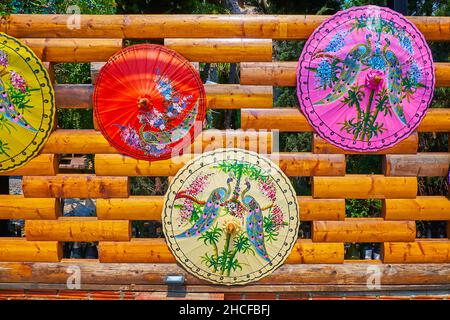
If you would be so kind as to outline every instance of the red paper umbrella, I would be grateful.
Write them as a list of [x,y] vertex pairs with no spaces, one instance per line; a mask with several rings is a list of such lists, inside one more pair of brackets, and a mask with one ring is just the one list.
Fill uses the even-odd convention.
[[94,95],[94,113],[100,129],[109,142],[121,152],[132,157],[151,161],[166,159],[182,153],[183,148],[190,144],[201,130],[205,115],[206,104],[204,88],[198,73],[186,59],[174,51],[158,45],[141,44],[128,47],[114,55],[100,71],[96,84]]

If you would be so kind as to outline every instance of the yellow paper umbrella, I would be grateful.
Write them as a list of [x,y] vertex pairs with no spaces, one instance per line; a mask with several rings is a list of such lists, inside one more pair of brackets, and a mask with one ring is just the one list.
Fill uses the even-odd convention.
[[41,61],[36,56],[31,49],[18,40],[0,32],[0,172],[18,168],[24,165],[36,155],[43,145],[52,129],[55,115],[54,95],[49,76]]
[[268,159],[256,153],[238,149],[219,149],[204,154],[191,161],[182,168],[175,177],[166,194],[162,219],[166,240],[172,252],[180,263],[191,273],[201,278],[215,283],[228,285],[243,284],[259,279],[272,272],[284,261],[290,252],[297,238],[299,222],[299,211],[295,192],[289,180],[276,164]]

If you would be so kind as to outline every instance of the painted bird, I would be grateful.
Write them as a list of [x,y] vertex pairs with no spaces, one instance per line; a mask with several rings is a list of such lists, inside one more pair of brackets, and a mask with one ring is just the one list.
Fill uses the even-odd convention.
[[[341,72],[338,80],[332,91],[326,96],[322,99],[314,103],[314,105],[322,105],[330,103],[340,98],[346,93],[350,86],[355,80],[358,74],[361,69],[361,62],[369,55],[371,50],[371,46],[370,37],[367,37],[367,43],[357,45],[351,49],[342,62]],[[322,54],[318,54],[319,57]]]
[[399,119],[403,124],[407,124],[403,108],[401,104],[402,102],[401,97],[403,93],[402,90],[402,72],[399,60],[394,53],[390,50],[385,50],[384,56],[385,56],[388,66],[388,81],[387,85],[389,93],[389,99],[390,103],[395,113]]
[[199,235],[211,227],[218,217],[221,205],[229,196],[231,192],[231,186],[232,178],[228,178],[227,181],[228,188],[220,187],[213,190],[205,203],[189,195],[184,192],[180,192],[176,195],[175,200],[181,198],[186,198],[191,200],[199,204],[204,204],[203,212],[199,219],[195,223],[192,227],[178,235],[174,236],[177,238],[186,238]]
[[198,103],[196,103],[195,107],[190,110],[185,116],[183,120],[174,128],[169,130],[157,132],[153,131],[144,131],[146,124],[142,125],[139,130],[139,134],[145,143],[150,144],[163,146],[172,143],[181,139],[189,132],[190,128],[194,125],[196,116],[197,116]]
[[245,205],[248,210],[248,214],[246,220],[246,231],[248,235],[249,239],[255,250],[265,261],[270,261],[265,245],[264,237],[263,220],[262,210],[255,198],[249,195],[245,195],[250,189],[251,185],[247,178],[245,182],[247,188],[243,191],[241,196],[243,204]]

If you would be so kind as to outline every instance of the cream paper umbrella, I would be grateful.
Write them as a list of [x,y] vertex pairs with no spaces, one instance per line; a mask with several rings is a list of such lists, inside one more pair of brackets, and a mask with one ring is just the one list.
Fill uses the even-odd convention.
[[220,149],[205,153],[186,164],[175,177],[165,197],[162,219],[167,243],[178,262],[194,275],[214,283],[228,285],[245,284],[259,279],[273,272],[288,256],[297,238],[299,223],[299,209],[295,192],[289,180],[277,165],[267,158],[256,153],[239,149]]

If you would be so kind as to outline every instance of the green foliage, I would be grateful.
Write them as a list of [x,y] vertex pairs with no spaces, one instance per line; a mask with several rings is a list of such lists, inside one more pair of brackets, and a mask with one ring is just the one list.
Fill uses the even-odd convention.
[[264,237],[266,242],[270,243],[276,240],[279,233],[277,232],[275,223],[274,223],[272,214],[270,213],[269,212],[268,216],[264,216],[263,219]]
[[279,138],[280,144],[279,148],[281,152],[311,152],[312,148],[312,132],[290,133],[286,133],[284,132],[279,134]]
[[346,155],[346,173],[351,174],[382,174],[382,163],[383,155],[364,155],[361,154],[357,155]]
[[293,61],[298,60],[298,58],[303,49],[305,41],[280,40],[273,40],[273,54],[277,61]]
[[[0,154],[4,154],[9,157],[9,154],[7,153],[8,149],[9,151],[10,149],[7,142],[2,142],[4,141],[0,140]],[[3,116],[2,117],[3,119]]]
[[418,177],[418,195],[423,196],[437,195],[448,196],[448,184],[447,177]]
[[258,168],[250,164],[245,162],[241,162],[237,160],[233,162],[227,161],[221,161],[218,165],[213,167],[222,171],[226,173],[232,173],[235,177],[239,178],[243,175],[247,176],[249,179],[254,180],[261,179],[264,181],[268,176],[264,174],[264,171],[260,168]]
[[377,217],[381,215],[382,204],[381,200],[375,199],[346,199],[346,216],[355,218],[366,217]]
[[214,227],[209,230],[205,231],[198,239],[203,241],[205,245],[217,245],[218,242],[220,237],[222,234],[222,229],[217,226],[217,223]]
[[203,211],[203,207],[205,207],[201,205],[196,203],[193,203],[193,209],[190,218],[190,222],[194,223],[199,220],[200,217]]
[[274,90],[274,95],[275,99],[274,106],[279,107],[299,107],[299,104],[296,92],[296,89],[293,87],[275,87]]
[[30,99],[29,99],[32,91],[40,90],[36,88],[35,89],[31,89],[27,87],[24,92],[22,89],[13,87],[11,84],[8,88],[8,95],[11,100],[11,102],[13,105],[18,107],[19,111],[23,114],[25,114],[27,109],[31,109],[34,107],[28,103],[30,103]]

